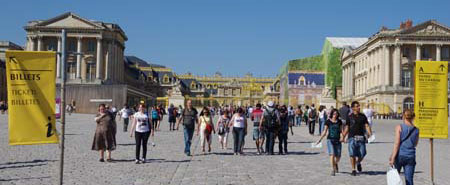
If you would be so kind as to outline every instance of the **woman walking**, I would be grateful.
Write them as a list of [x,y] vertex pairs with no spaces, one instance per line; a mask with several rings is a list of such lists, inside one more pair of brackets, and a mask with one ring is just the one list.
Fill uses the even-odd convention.
[[230,119],[228,110],[224,110],[222,115],[218,115],[220,116],[217,122],[217,131],[220,145],[221,144],[221,149],[226,149],[227,147],[227,140],[229,131],[229,127]]
[[330,162],[332,169],[331,176],[335,176],[336,175],[334,174],[339,172],[338,168],[338,164],[340,160],[341,154],[342,145],[340,141],[342,133],[343,127],[342,122],[339,118],[339,113],[337,109],[333,109],[330,114],[331,115],[331,119],[326,120],[324,128],[322,134],[320,138],[316,143],[316,144],[320,143],[323,138],[327,135],[327,147],[328,153],[330,157]]
[[247,124],[247,120],[245,117],[243,109],[239,107],[237,110],[237,113],[234,114],[230,122],[230,128],[232,125],[233,130],[234,148],[234,155],[238,155],[243,154],[242,149],[244,138],[245,132],[246,134]]
[[[140,104],[137,112],[134,114],[133,118],[132,126],[130,132],[130,137],[133,137],[133,132],[135,135],[136,146],[136,150],[135,163],[137,164],[146,162],[147,146],[148,141],[150,134],[150,132],[153,137],[154,135],[154,129],[151,129],[150,122],[149,118],[145,112],[145,105],[141,104]],[[143,152],[142,159],[139,158],[141,145],[142,145]]]
[[204,107],[200,115],[199,122],[197,130],[197,135],[198,135],[200,131],[200,138],[202,150],[203,153],[205,153],[205,139],[208,144],[208,152],[211,152],[211,133],[214,132],[215,134],[215,131],[211,116],[210,111],[207,107]]
[[415,117],[414,113],[410,110],[406,109],[403,114],[403,123],[395,127],[395,138],[393,150],[390,158],[389,163],[392,167],[394,164],[399,173],[403,167],[405,177],[406,185],[413,185],[413,178],[415,170],[416,160],[416,149],[419,139],[419,130],[415,126],[413,122]]
[[156,129],[158,124],[159,118],[159,114],[157,108],[157,106],[154,106],[151,110],[151,115],[152,127],[154,131],[158,130]]
[[319,107],[319,135],[321,134],[324,128],[324,125],[327,118],[326,115],[326,107],[322,105],[320,106]]
[[100,152],[100,157],[99,161],[104,162],[104,152],[106,149],[107,155],[107,161],[110,162],[112,161],[111,155],[111,151],[115,150],[116,146],[116,140],[114,132],[115,132],[114,124],[111,113],[109,113],[106,109],[105,104],[100,104],[98,110],[99,111],[95,118],[95,120],[97,124],[93,142],[92,146],[92,150],[95,150]]

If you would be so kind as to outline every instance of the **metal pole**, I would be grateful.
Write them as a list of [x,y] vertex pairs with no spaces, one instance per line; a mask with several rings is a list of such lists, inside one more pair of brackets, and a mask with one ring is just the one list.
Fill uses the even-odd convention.
[[431,179],[432,185],[436,184],[434,182],[434,153],[433,142],[433,138],[430,138],[430,156],[431,162],[430,160],[431,164],[430,169],[431,175]]
[[66,33],[65,29],[62,29],[62,33],[61,38],[62,38],[61,57],[61,61],[60,59],[61,64],[60,75],[61,73],[60,90],[61,108],[62,106],[61,115],[61,137],[60,150],[61,148],[60,155],[59,178],[59,183],[57,184],[62,185],[63,183],[63,179],[64,159],[64,153],[65,145],[64,147],[65,137],[65,105],[66,107],[65,98],[65,91],[66,75],[65,71],[66,67]]

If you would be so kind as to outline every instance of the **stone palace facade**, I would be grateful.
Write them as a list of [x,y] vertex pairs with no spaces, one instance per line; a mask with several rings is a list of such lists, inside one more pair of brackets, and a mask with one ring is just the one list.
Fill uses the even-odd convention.
[[378,32],[373,35],[366,43],[357,48],[346,48],[341,56],[342,64],[343,78],[342,91],[343,94],[342,101],[350,102],[356,100],[360,101],[364,104],[369,104],[380,114],[392,114],[401,113],[405,108],[414,109],[414,71],[415,61],[419,60],[446,61],[450,61],[450,28],[433,20],[427,21],[414,26],[412,25],[412,21],[409,20],[401,24],[399,29],[388,29],[384,27]]

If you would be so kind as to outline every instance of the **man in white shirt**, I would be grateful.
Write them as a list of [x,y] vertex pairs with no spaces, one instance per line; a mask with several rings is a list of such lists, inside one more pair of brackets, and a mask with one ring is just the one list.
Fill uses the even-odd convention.
[[132,113],[131,108],[130,110],[127,104],[126,105],[125,103],[124,108],[122,108],[119,112],[120,118],[118,119],[122,118],[123,120],[124,128],[123,126],[123,131],[126,132],[127,132],[127,128],[129,123],[129,118],[131,117]]
[[363,112],[365,116],[366,116],[370,127],[372,128],[373,120],[373,115],[374,113],[372,109],[371,109],[369,104],[367,104],[365,109],[363,109]]

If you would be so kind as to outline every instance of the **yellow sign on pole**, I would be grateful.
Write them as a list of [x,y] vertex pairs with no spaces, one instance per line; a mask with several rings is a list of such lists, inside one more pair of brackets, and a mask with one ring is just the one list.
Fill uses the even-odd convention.
[[40,52],[18,51],[6,51],[7,86],[8,94],[9,115],[8,119],[9,133],[9,145],[23,145],[53,143],[58,143],[58,138],[55,127],[55,90],[56,86],[55,79],[55,74],[56,52]]
[[448,70],[448,62],[444,61],[416,61],[415,74],[414,108],[416,116],[415,123],[420,130],[420,138],[431,138],[448,139]]

